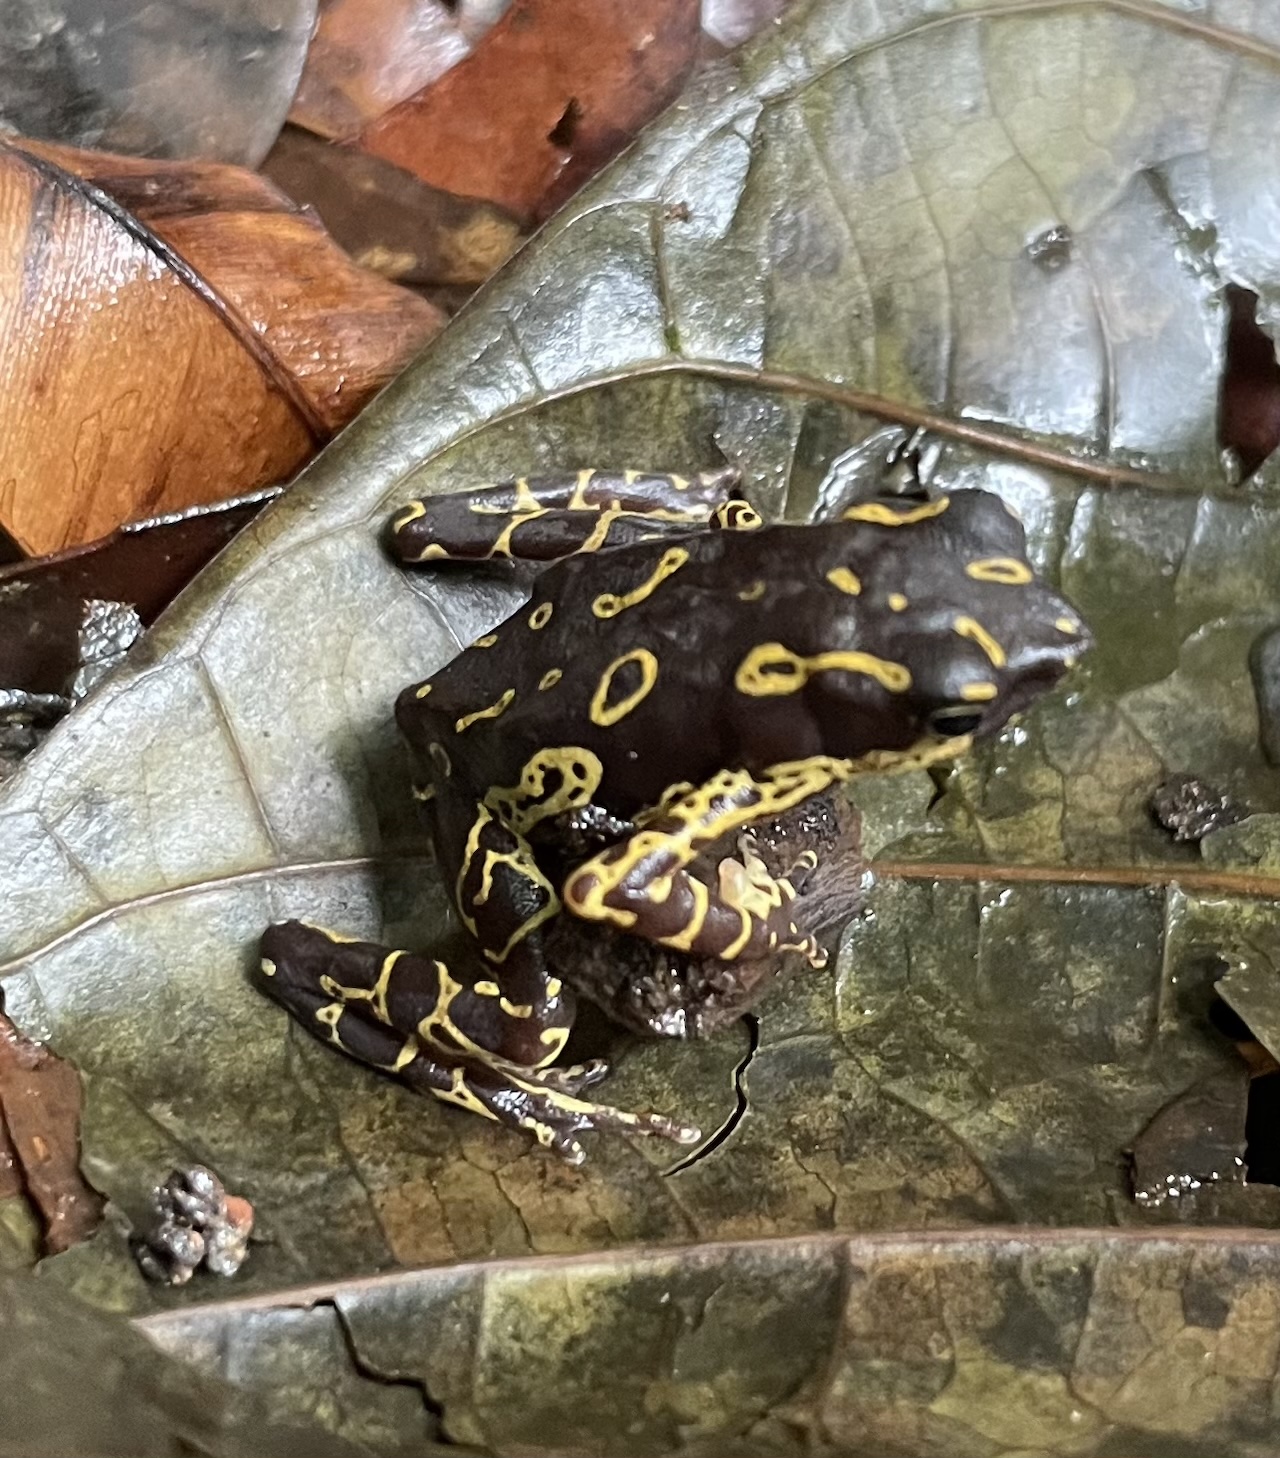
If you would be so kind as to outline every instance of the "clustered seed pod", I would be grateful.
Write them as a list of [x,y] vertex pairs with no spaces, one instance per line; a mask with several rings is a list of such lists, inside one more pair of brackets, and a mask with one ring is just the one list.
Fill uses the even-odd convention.
[[149,1230],[134,1240],[134,1254],[140,1269],[148,1279],[172,1285],[185,1284],[202,1264],[217,1276],[234,1275],[245,1259],[255,1213],[247,1199],[227,1194],[218,1178],[206,1167],[197,1165],[173,1170],[164,1184],[155,1188],[152,1200],[157,1219]]

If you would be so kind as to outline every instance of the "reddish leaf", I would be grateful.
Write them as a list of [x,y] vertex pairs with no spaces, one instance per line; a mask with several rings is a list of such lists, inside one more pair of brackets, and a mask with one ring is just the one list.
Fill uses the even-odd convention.
[[87,1237],[97,1225],[104,1200],[86,1183],[79,1171],[80,1083],[75,1068],[39,1043],[24,1037],[7,1017],[0,1013],[0,1195],[18,1192],[8,1187],[13,1183],[26,1192],[43,1220],[45,1249],[49,1254],[65,1250]]
[[325,0],[288,119],[327,138],[348,138],[392,106],[430,84],[469,53],[471,47],[449,5],[442,0]]
[[434,84],[365,128],[359,146],[412,171],[431,184],[451,192],[487,198],[526,218],[545,216],[632,138],[638,129],[675,97],[695,58],[700,20],[697,0],[518,0],[473,53]]

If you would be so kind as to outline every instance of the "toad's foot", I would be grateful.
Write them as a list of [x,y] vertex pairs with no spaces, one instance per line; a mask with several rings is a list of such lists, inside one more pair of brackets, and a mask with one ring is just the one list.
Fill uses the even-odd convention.
[[449,1069],[447,1087],[433,1081],[429,1086],[437,1097],[532,1134],[542,1146],[574,1167],[582,1164],[587,1155],[575,1136],[584,1131],[624,1132],[661,1137],[685,1145],[696,1144],[702,1136],[699,1129],[656,1114],[627,1112],[610,1106],[584,1101],[560,1090],[564,1081],[553,1069],[549,1081],[543,1072],[515,1072],[483,1064]]

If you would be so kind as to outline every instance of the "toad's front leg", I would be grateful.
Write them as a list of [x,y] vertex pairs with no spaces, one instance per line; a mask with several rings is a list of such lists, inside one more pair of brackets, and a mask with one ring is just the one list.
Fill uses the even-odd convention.
[[[347,940],[320,928],[296,921],[272,925],[263,936],[260,985],[313,1035],[360,1061],[398,1078],[412,1088],[534,1136],[541,1145],[575,1166],[586,1157],[576,1135],[587,1130],[626,1131],[693,1143],[700,1131],[654,1114],[628,1112],[579,1097],[608,1073],[603,1060],[559,1068],[533,1068],[510,1061],[494,1050],[512,1014],[500,1006],[504,1000],[491,979],[453,972],[444,962],[366,942]],[[556,994],[557,1012],[562,1023],[565,994]],[[562,1044],[558,1021],[551,1042]]]
[[637,819],[640,827],[626,840],[591,857],[567,877],[563,890],[566,907],[573,913],[679,951],[726,961],[751,960],[779,951],[803,951],[815,966],[825,965],[825,957],[814,937],[799,930],[791,912],[797,889],[788,877],[771,878],[756,857],[723,860],[711,885],[688,869],[704,847],[732,832],[785,812],[843,777],[846,767],[842,761],[817,759],[776,767],[757,777],[744,770],[725,771]]

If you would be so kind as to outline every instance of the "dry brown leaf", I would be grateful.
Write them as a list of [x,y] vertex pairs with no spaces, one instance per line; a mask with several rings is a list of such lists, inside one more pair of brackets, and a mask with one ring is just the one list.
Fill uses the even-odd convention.
[[46,1253],[64,1251],[89,1235],[98,1224],[104,1200],[84,1181],[79,1169],[81,1090],[76,1069],[40,1044],[24,1037],[7,1017],[0,1013],[0,1195],[25,1190],[41,1217]]
[[390,108],[434,81],[466,56],[472,48],[450,6],[442,0],[324,0],[288,119],[324,137],[346,139]]
[[364,267],[418,288],[475,288],[502,264],[522,239],[519,224],[506,212],[483,200],[458,197],[425,184],[405,170],[352,148],[332,146],[295,127],[286,127],[263,167],[267,176],[295,200],[315,209],[332,236]]
[[674,98],[694,61],[700,32],[700,11],[696,0],[517,0],[474,52],[432,85],[367,126],[358,140],[361,148],[404,167],[432,185],[459,194],[486,198],[527,219],[543,218],[634,137],[639,128]]
[[351,263],[309,216],[252,173],[216,164],[156,163],[14,140],[0,148],[0,214],[6,221],[0,267],[0,364],[9,387],[0,406],[0,435],[6,442],[6,468],[0,482],[0,523],[28,553],[42,553],[91,540],[130,520],[239,495],[290,476],[444,321],[432,306]]

